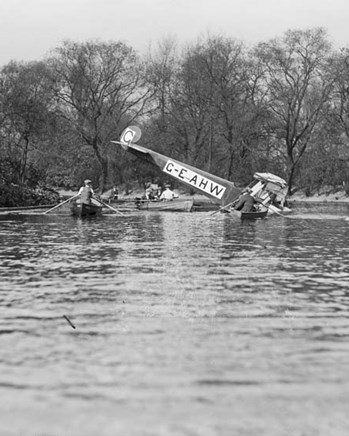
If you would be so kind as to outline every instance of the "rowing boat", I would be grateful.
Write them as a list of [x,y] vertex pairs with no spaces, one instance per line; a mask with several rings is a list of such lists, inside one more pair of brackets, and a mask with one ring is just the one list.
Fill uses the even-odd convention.
[[266,217],[268,213],[268,210],[258,211],[253,211],[247,212],[237,211],[233,209],[230,213],[232,213],[232,214],[240,217],[242,221],[243,220],[251,220],[262,219]]
[[71,211],[73,216],[81,217],[94,216],[100,216],[102,213],[102,206],[100,206],[93,204],[89,204],[73,202],[73,203],[71,207]]
[[181,212],[189,212],[193,209],[194,199],[177,199],[165,201],[166,200],[148,200],[136,199],[136,205],[137,209],[142,210],[162,211]]

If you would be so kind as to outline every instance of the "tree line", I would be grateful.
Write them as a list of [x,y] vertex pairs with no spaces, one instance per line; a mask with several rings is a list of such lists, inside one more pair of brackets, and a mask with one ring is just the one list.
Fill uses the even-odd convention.
[[19,200],[13,196],[13,190],[79,186],[84,178],[91,178],[101,193],[114,185],[142,184],[161,177],[156,169],[136,160],[112,143],[128,125],[136,124],[143,130],[141,145],[243,185],[249,182],[254,172],[269,171],[287,179],[291,194],[299,188],[309,194],[324,187],[334,190],[349,186],[348,161],[349,113],[349,48],[333,48],[325,28],[315,28],[306,30],[289,30],[279,37],[249,47],[236,39],[209,35],[181,48],[171,39],[161,41],[155,49],[142,56],[125,43],[92,41],[81,43],[66,40],[42,61],[24,63],[13,61],[0,69],[0,204],[6,205]]

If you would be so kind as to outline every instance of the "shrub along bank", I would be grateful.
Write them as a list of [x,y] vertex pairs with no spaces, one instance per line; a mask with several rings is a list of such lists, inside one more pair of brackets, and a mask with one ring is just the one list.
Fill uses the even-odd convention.
[[13,207],[32,206],[45,205],[56,204],[59,200],[59,194],[55,190],[45,187],[39,186],[32,188],[26,186],[22,186],[11,183],[9,184],[5,184],[0,182],[0,207]]

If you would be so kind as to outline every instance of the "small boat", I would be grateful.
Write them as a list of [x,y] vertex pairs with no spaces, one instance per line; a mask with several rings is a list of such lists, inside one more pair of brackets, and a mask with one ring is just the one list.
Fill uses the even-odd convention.
[[71,211],[73,216],[83,217],[92,216],[100,216],[102,213],[102,206],[99,206],[95,204],[87,204],[83,203],[73,202],[71,207]]
[[193,209],[194,199],[186,199],[162,200],[150,200],[136,199],[136,205],[137,209],[142,210],[162,211],[181,212],[189,212]]
[[243,212],[239,211],[232,210],[231,214],[238,215],[241,219],[242,220],[249,220],[262,219],[266,217],[268,213],[268,210],[258,211]]

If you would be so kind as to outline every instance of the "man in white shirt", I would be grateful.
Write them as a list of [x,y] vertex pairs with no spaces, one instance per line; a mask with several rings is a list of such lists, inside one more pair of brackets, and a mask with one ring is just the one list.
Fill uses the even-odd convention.
[[178,196],[175,192],[170,189],[170,185],[169,184],[165,184],[165,189],[162,193],[160,197],[160,200],[166,200],[164,201],[173,200],[174,198],[178,198]]

